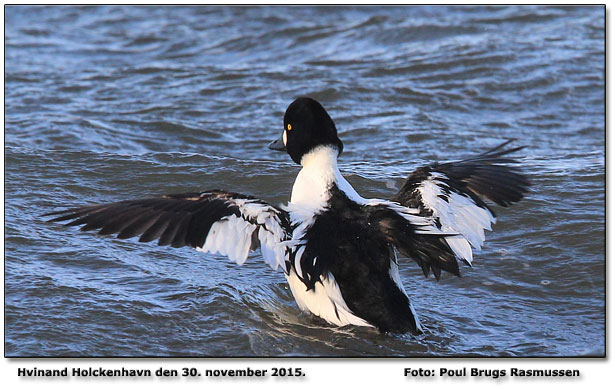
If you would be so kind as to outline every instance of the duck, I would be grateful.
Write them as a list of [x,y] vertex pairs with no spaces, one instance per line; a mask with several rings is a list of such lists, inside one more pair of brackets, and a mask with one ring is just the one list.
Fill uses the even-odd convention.
[[441,163],[436,162],[417,168],[407,176],[400,189],[388,199],[363,198],[339,171],[338,160],[344,148],[334,122],[322,104],[313,98],[304,96],[294,99],[285,112],[281,136],[269,144],[269,149],[287,153],[301,168],[292,187],[290,201],[283,205],[274,205],[249,195],[217,189],[66,208],[46,214],[50,222],[68,221],[65,226],[80,226],[83,231],[97,230],[99,235],[115,235],[118,239],[138,238],[139,242],[157,241],[160,246],[191,247],[199,251],[226,256],[241,266],[252,251],[260,248],[262,258],[272,269],[283,272],[298,307],[337,327],[349,326],[370,327],[384,333],[404,333],[421,334],[425,331],[400,278],[399,267],[405,257],[417,263],[425,276],[440,280],[443,271],[460,277],[460,263],[473,266],[473,251],[479,251],[485,239],[485,230],[490,231],[496,220],[493,204],[505,207],[522,200],[531,184],[510,155],[525,147],[506,148],[514,138],[482,153],[457,161]]

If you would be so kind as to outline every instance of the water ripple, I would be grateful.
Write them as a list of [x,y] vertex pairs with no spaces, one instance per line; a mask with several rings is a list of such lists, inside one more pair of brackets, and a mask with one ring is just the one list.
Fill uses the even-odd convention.
[[[5,216],[6,356],[130,356],[134,355],[215,356],[576,356],[604,354],[605,230],[605,91],[604,8],[600,7],[158,7],[53,7],[7,6],[5,53]],[[390,197],[415,167],[436,161],[462,159],[511,138],[528,147],[519,153],[521,166],[534,185],[525,200],[511,208],[496,208],[498,222],[472,267],[462,267],[463,278],[444,275],[440,282],[425,278],[412,261],[402,258],[401,276],[427,330],[423,336],[385,335],[363,328],[335,328],[298,310],[282,274],[271,272],[257,251],[239,268],[224,257],[109,238],[45,223],[41,214],[69,206],[220,187],[260,197],[275,204],[287,202],[298,167],[284,154],[271,153],[265,146],[282,132],[284,109],[293,98],[307,94],[320,99],[334,119],[346,146],[339,165],[355,188],[366,197]]]

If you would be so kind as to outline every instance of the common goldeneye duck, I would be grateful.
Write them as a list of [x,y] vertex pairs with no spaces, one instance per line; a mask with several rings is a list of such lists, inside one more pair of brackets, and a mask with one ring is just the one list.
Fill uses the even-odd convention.
[[523,147],[505,149],[509,141],[479,155],[455,162],[435,163],[417,169],[409,175],[400,191],[389,199],[368,199],[361,197],[339,172],[337,160],[343,149],[334,122],[319,102],[302,96],[289,105],[284,117],[284,127],[281,137],[269,145],[270,149],[286,151],[294,161],[302,166],[293,186],[290,202],[285,206],[275,206],[250,196],[219,190],[210,190],[73,208],[47,214],[56,216],[52,221],[72,220],[67,226],[83,225],[82,230],[99,230],[100,235],[115,234],[121,239],[139,236],[140,243],[158,240],[158,245],[189,246],[201,251],[225,255],[239,264],[245,262],[250,251],[260,246],[263,259],[274,269],[282,269],[298,306],[336,326],[354,325],[375,327],[382,332],[419,333],[423,330],[398,273],[398,253],[417,262],[426,277],[431,273],[439,280],[442,270],[460,276],[458,261],[472,265],[472,249],[479,250],[485,238],[484,233],[497,220],[485,200],[504,206],[520,201],[530,184],[507,155]]

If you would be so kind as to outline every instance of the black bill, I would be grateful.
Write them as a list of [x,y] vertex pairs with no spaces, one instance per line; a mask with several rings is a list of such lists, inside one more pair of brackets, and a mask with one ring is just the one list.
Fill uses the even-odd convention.
[[275,140],[268,145],[268,148],[272,150],[281,151],[286,151],[286,147],[284,144],[284,142],[282,136],[281,137]]

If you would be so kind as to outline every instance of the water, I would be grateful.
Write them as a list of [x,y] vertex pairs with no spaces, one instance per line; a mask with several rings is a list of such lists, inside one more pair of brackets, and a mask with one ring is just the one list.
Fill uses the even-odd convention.
[[[381,7],[331,8],[291,7],[11,7],[6,7],[5,70],[5,341],[6,356],[537,356],[603,355],[605,345],[605,58],[604,7]],[[335,120],[346,148],[339,164],[351,183],[366,197],[389,197],[417,165],[468,156],[513,137],[529,147],[518,155],[534,186],[524,201],[509,209],[496,208],[499,218],[473,268],[463,267],[461,278],[445,274],[440,282],[424,278],[416,263],[404,259],[400,274],[428,332],[420,337],[383,335],[364,328],[333,328],[298,309],[281,273],[271,271],[256,251],[242,268],[218,256],[109,238],[45,223],[40,214],[70,206],[219,187],[257,196],[275,204],[287,201],[298,167],[285,155],[268,151],[265,146],[282,132],[282,116],[288,104],[300,94],[319,98]]]

